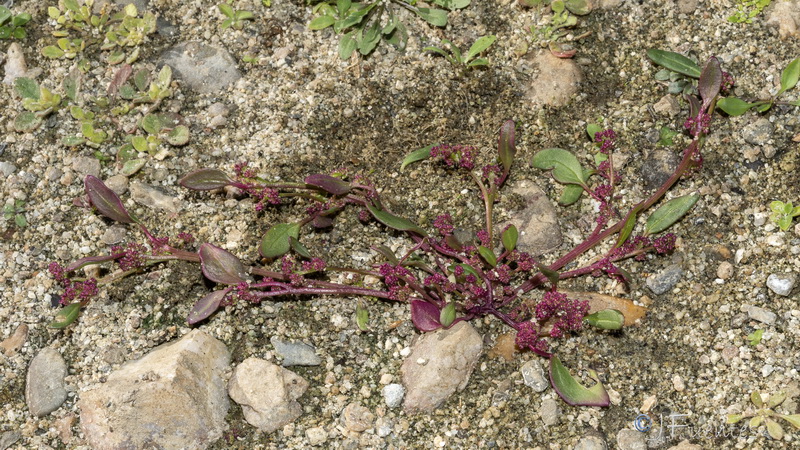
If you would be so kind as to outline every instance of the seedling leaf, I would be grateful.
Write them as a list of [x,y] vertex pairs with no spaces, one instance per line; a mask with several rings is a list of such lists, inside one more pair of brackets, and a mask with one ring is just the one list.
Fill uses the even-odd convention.
[[226,173],[216,169],[204,168],[192,172],[183,177],[179,182],[180,185],[189,189],[196,190],[211,190],[221,188],[232,183],[233,181]]
[[607,406],[611,403],[608,394],[603,386],[600,382],[596,372],[593,370],[589,370],[589,376],[597,382],[590,388],[586,388],[575,380],[570,374],[567,368],[563,366],[559,358],[553,355],[550,360],[550,378],[554,389],[563,400],[570,405],[575,406]]
[[724,111],[726,113],[731,116],[739,116],[743,114],[751,108],[755,107],[761,104],[760,102],[750,103],[734,97],[727,97],[718,100],[717,107]]
[[124,207],[119,197],[98,178],[92,175],[87,175],[84,180],[85,191],[92,205],[94,205],[101,214],[113,220],[123,223],[135,223],[136,221],[132,218]]
[[469,61],[492,45],[496,40],[496,35],[489,35],[481,37],[475,41],[469,49],[466,56],[465,61]]
[[436,306],[428,302],[420,300],[411,300],[410,306],[412,321],[416,328],[424,332],[433,331],[442,327],[442,325],[439,320],[440,312]]
[[296,223],[289,223],[287,224],[277,224],[271,227],[264,235],[260,247],[260,252],[263,257],[271,259],[281,256],[290,250],[290,246],[289,237],[299,238],[299,233],[300,225]]
[[224,289],[211,292],[195,303],[188,315],[187,322],[189,325],[193,325],[205,319],[215,312],[218,309],[221,302],[230,290],[228,289]]
[[305,178],[304,182],[309,185],[318,187],[331,194],[338,196],[345,195],[350,192],[351,187],[350,184],[345,182],[339,178],[324,174],[314,174]]
[[481,256],[491,267],[495,267],[497,264],[497,259],[492,250],[486,247],[482,246],[478,246],[478,251]]
[[67,326],[76,320],[79,314],[80,310],[82,306],[80,302],[75,302],[62,308],[57,314],[54,319],[49,325],[52,328],[59,329],[63,328]]
[[504,174],[508,174],[512,165],[514,157],[516,153],[515,140],[515,122],[512,120],[508,120],[501,126],[498,147],[499,158],[503,166]]
[[784,92],[795,87],[800,79],[800,58],[796,58],[788,64],[786,68],[782,71],[781,78],[781,88],[777,95],[779,95]]
[[655,63],[675,72],[676,72],[695,78],[699,78],[701,74],[700,67],[693,61],[687,57],[677,53],[656,49],[648,49],[646,53],[649,58]]
[[378,221],[391,228],[401,231],[411,231],[427,238],[428,234],[424,230],[409,220],[407,219],[396,216],[386,211],[378,209],[378,208],[372,205],[367,205],[367,208]]
[[533,166],[540,169],[547,170],[553,169],[553,177],[559,182],[565,184],[584,184],[586,180],[584,172],[576,157],[568,151],[557,148],[551,148],[538,151],[533,158]]
[[502,243],[505,249],[509,252],[513,251],[516,247],[518,239],[519,233],[517,229],[514,225],[511,225],[503,232],[501,237]]
[[425,147],[414,151],[408,154],[403,160],[400,167],[401,173],[405,167],[412,163],[423,160],[428,159],[430,155],[432,148],[437,144],[432,144]]
[[456,316],[455,303],[450,301],[441,311],[439,320],[442,326],[449,327],[454,321]]
[[597,328],[611,330],[617,330],[622,328],[625,320],[623,315],[620,311],[613,309],[606,309],[586,316],[586,319],[589,324]]

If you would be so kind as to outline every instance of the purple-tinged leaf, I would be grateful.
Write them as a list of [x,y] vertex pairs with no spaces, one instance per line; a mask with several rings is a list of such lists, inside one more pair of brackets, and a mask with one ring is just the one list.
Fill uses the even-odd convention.
[[236,256],[226,250],[204,242],[199,249],[199,256],[201,263],[201,268],[204,275],[212,281],[223,284],[234,285],[245,281],[247,277],[245,268]]
[[64,268],[65,272],[71,272],[79,269],[85,266],[92,264],[97,264],[113,260],[118,257],[114,255],[105,255],[101,256],[84,257],[71,263]]
[[454,250],[458,251],[462,251],[463,246],[459,240],[453,235],[449,235],[445,237],[445,242],[447,246]]
[[418,234],[426,238],[428,235],[424,230],[409,220],[407,219],[396,216],[386,211],[379,209],[372,205],[367,205],[368,209],[377,220],[388,227],[401,231],[410,231]]
[[312,220],[312,225],[316,228],[320,229],[325,228],[332,226],[333,222],[333,218],[328,216],[320,215],[316,215]]
[[221,188],[232,183],[233,181],[226,173],[216,169],[204,168],[192,172],[183,177],[178,183],[188,189],[197,190],[211,190]]
[[503,171],[506,175],[509,172],[512,165],[513,159],[516,153],[515,140],[515,122],[512,120],[508,120],[501,126],[498,146],[499,158],[503,166]]
[[98,178],[88,174],[84,179],[85,191],[92,205],[96,207],[101,214],[113,220],[123,223],[135,223],[136,221],[132,218],[124,207],[119,197]]
[[132,73],[132,67],[128,64],[122,66],[115,73],[111,83],[109,85],[107,90],[107,94],[111,97],[115,97],[119,89],[128,79]]
[[57,314],[53,321],[48,325],[52,328],[60,329],[67,326],[76,320],[79,314],[80,310],[82,306],[81,302],[75,302],[62,308]]
[[687,57],[677,53],[656,49],[648,49],[646,53],[649,58],[654,62],[674,72],[678,72],[691,77],[696,78],[700,77],[701,71],[698,65],[693,61]]
[[283,255],[290,250],[290,237],[299,238],[300,225],[296,223],[289,224],[276,224],[269,229],[263,237],[260,247],[260,252],[263,257],[270,259]]
[[393,251],[388,247],[384,245],[380,245],[376,247],[371,248],[376,251],[382,255],[388,262],[394,265],[398,265],[399,261]]
[[698,91],[700,94],[703,101],[703,108],[706,110],[713,100],[719,93],[722,83],[722,72],[719,61],[716,57],[711,57],[708,61],[699,79],[698,86]]
[[565,402],[573,406],[608,406],[610,402],[609,396],[594,370],[589,370],[589,376],[597,382],[590,388],[586,388],[575,380],[570,374],[567,368],[563,366],[559,358],[553,355],[550,360],[550,377],[551,383],[554,389]]
[[689,104],[690,108],[690,117],[697,117],[701,110],[701,104],[699,100],[695,96],[691,95],[686,95],[685,98]]
[[438,307],[428,302],[420,300],[412,300],[410,304],[411,314],[413,324],[421,331],[426,332],[433,331],[442,327],[442,325],[439,321],[440,313]]
[[189,325],[193,325],[207,318],[218,309],[221,302],[230,290],[228,288],[223,290],[213,291],[195,303],[187,317],[187,322]]
[[317,187],[331,194],[338,196],[345,195],[351,191],[351,185],[338,178],[325,174],[314,174],[305,178],[304,182],[309,185]]

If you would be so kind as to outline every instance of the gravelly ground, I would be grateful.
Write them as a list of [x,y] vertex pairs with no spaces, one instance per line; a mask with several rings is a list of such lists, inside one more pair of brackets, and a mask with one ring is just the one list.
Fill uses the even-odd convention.
[[[481,207],[464,181],[423,163],[400,174],[398,165],[405,153],[435,141],[476,145],[486,159],[493,154],[497,127],[508,117],[517,121],[520,153],[511,181],[532,179],[555,197],[559,188],[527,163],[537,149],[559,146],[587,155],[584,123],[600,119],[617,131],[630,162],[625,168],[627,202],[643,198],[642,178],[662,125],[680,130],[686,110],[674,116],[649,112],[667,91],[652,78],[657,69],[644,56],[651,46],[687,53],[701,60],[715,54],[737,81],[736,94],[749,99],[776,92],[782,68],[797,55],[797,38],[781,39],[762,17],[747,25],[727,23],[731,1],[703,1],[689,14],[679,13],[674,2],[628,2],[591,13],[574,34],[591,33],[576,44],[584,81],[576,97],[564,108],[531,104],[524,95],[535,68],[513,51],[530,39],[534,14],[508,1],[479,2],[450,16],[450,27],[438,31],[410,19],[410,43],[404,55],[381,46],[369,59],[342,61],[336,56],[337,41],[330,31],[307,31],[311,8],[278,0],[268,9],[255,2],[236,2],[237,8],[255,11],[257,18],[240,31],[223,29],[214,1],[153,0],[150,7],[174,26],[173,33],[156,34],[143,46],[139,64],[156,64],[159,53],[172,44],[198,39],[228,49],[244,75],[230,87],[202,95],[181,86],[166,107],[188,118],[192,140],[160,160],[150,158],[135,180],[162,187],[178,198],[180,210],[174,214],[131,204],[134,213],[161,233],[194,232],[199,239],[219,243],[248,261],[255,261],[257,241],[271,223],[299,217],[301,211],[287,208],[256,215],[249,203],[183,191],[174,181],[191,169],[207,166],[230,169],[233,161],[250,160],[265,176],[288,179],[342,165],[370,173],[396,210],[424,222],[442,211],[454,211],[464,227],[479,223]],[[574,408],[561,403],[556,425],[544,426],[539,409],[544,399],[556,397],[551,389],[537,395],[522,382],[520,367],[535,356],[524,354],[509,362],[484,355],[468,386],[433,414],[411,417],[384,405],[378,381],[386,372],[399,379],[400,352],[416,333],[408,321],[394,329],[388,325],[409,318],[406,306],[370,303],[374,331],[359,334],[351,322],[355,301],[328,299],[231,307],[202,326],[230,347],[236,363],[251,355],[273,360],[270,336],[310,341],[323,358],[322,366],[297,369],[312,385],[302,400],[306,413],[292,425],[267,437],[254,432],[235,405],[230,412],[231,433],[216,448],[307,447],[305,430],[322,425],[330,432],[326,447],[571,447],[594,429],[613,447],[629,448],[624,433],[652,396],[651,417],[667,426],[675,413],[696,431],[690,440],[706,448],[781,448],[795,445],[796,434],[786,422],[783,443],[764,438],[762,429],[719,438],[697,427],[722,425],[726,414],[745,411],[751,391],[790,394],[779,411],[798,413],[800,321],[797,289],[789,296],[776,296],[765,284],[769,274],[800,271],[800,228],[781,233],[766,217],[771,200],[798,201],[798,108],[778,107],[764,115],[716,116],[702,171],[674,188],[677,195],[698,191],[702,200],[676,228],[682,243],[673,256],[625,266],[637,277],[627,293],[604,279],[581,280],[572,287],[622,295],[650,308],[641,326],[619,333],[584,332],[560,343],[556,351],[573,370],[596,369],[615,400],[610,408]],[[94,150],[61,146],[61,135],[78,129],[67,110],[60,110],[33,133],[16,133],[7,125],[0,161],[14,165],[2,182],[2,200],[24,199],[29,226],[18,230],[6,219],[0,247],[0,337],[6,338],[23,322],[32,329],[26,345],[16,355],[0,358],[1,432],[20,431],[19,448],[80,447],[79,422],[72,422],[70,443],[62,443],[57,425],[75,413],[75,395],[124,362],[189,331],[183,320],[193,301],[207,290],[197,270],[177,263],[106,290],[66,332],[48,329],[56,287],[44,269],[50,260],[67,261],[106,249],[101,239],[111,224],[70,204],[82,191],[81,179]],[[38,350],[49,345],[61,350],[69,366],[67,403],[48,417],[31,418],[23,400],[25,369]],[[30,68],[42,68],[38,81],[55,89],[75,61],[43,59],[39,49],[53,43],[43,2],[23,1],[14,6],[35,16],[22,47]],[[461,73],[441,59],[421,54],[421,48],[447,37],[463,47],[487,32],[499,37],[489,52],[490,68]],[[350,217],[329,233],[309,238],[335,259],[369,254],[369,243],[388,242],[378,227],[361,225]],[[375,430],[350,436],[336,429],[341,408],[355,399],[374,411],[392,434],[380,438]],[[564,244],[554,256],[570,249],[584,233],[577,220],[592,210],[589,202],[560,211]],[[94,49],[86,55],[94,63],[84,82],[83,90],[100,96],[115,73]],[[680,266],[683,277],[668,293],[654,296],[643,280],[672,264]],[[9,124],[21,108],[10,87],[3,85],[1,122]],[[506,330],[495,320],[476,322],[488,345]],[[209,106],[220,102],[230,110],[226,125],[212,129]],[[669,436],[661,442],[651,432],[649,444],[666,448],[688,436]],[[119,173],[113,161],[101,164],[103,179]],[[747,335],[763,328],[762,343],[748,346]],[[724,261],[733,265],[731,276],[717,276]],[[259,63],[241,63],[244,55],[257,55]],[[117,147],[101,146],[100,150],[112,156]],[[514,212],[500,204],[500,215]]]

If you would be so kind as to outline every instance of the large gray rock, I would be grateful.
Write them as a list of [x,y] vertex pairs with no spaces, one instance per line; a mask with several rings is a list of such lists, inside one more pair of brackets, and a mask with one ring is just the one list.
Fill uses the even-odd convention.
[[468,322],[460,322],[451,328],[425,334],[416,342],[401,368],[403,382],[407,389],[404,405],[405,412],[410,414],[430,411],[436,408],[455,392],[464,389],[482,351],[482,337]]
[[768,16],[766,21],[767,25],[773,26],[778,28],[781,38],[795,37],[800,36],[800,0],[784,0],[777,2],[772,2],[772,6],[768,11]]
[[525,207],[512,215],[510,221],[516,226],[520,233],[518,244],[518,248],[535,256],[552,251],[562,243],[562,235],[558,224],[557,213],[544,191],[538,186],[529,181],[525,181],[513,187],[513,192],[523,197]]
[[32,415],[39,417],[46,415],[59,408],[66,399],[67,393],[64,383],[64,379],[67,373],[67,365],[59,352],[52,348],[48,347],[41,350],[32,360],[27,372],[25,396],[28,408]]
[[302,407],[297,401],[303,394],[308,387],[308,382],[300,376],[289,370],[276,365],[268,361],[250,357],[237,366],[230,381],[228,391],[232,399],[242,406],[243,413],[247,422],[264,432],[269,433],[281,428],[293,421],[302,414]]
[[218,92],[241,78],[241,74],[237,67],[234,59],[226,50],[198,41],[191,41],[178,44],[168,49],[162,54],[160,61],[173,69],[177,78],[181,79],[188,87],[202,94]]
[[222,342],[199,330],[194,330],[180,340],[160,346],[140,359],[129,362],[108,376],[107,382],[80,394],[79,404],[82,429],[89,445],[95,449],[155,448],[170,449],[188,448],[202,449],[219,439],[226,427],[224,419],[230,405],[222,376],[230,361],[230,354]]

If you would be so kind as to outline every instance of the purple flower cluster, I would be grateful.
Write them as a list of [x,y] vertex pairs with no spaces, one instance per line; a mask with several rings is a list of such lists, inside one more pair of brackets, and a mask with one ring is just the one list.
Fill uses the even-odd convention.
[[517,332],[515,340],[516,346],[522,349],[529,349],[542,356],[549,356],[547,343],[539,337],[539,330],[537,325],[530,321],[520,322],[517,328]]
[[535,309],[535,316],[539,323],[554,319],[554,321],[550,332],[550,336],[556,338],[561,337],[567,331],[577,330],[581,328],[583,319],[589,311],[589,306],[588,301],[571,300],[565,294],[552,290],[546,292],[541,300],[537,305]]
[[49,263],[48,269],[54,279],[64,287],[64,292],[59,303],[66,306],[76,300],[84,302],[97,295],[98,291],[96,279],[90,278],[82,282],[73,281],[67,277],[67,272],[61,265],[56,262]]
[[411,291],[406,282],[406,279],[413,276],[408,269],[399,265],[383,264],[379,266],[379,272],[383,277],[383,281],[389,289],[390,298],[394,300],[408,300],[411,295]]
[[711,115],[705,112],[701,112],[695,117],[690,117],[684,122],[684,126],[689,132],[692,137],[696,137],[701,134],[706,134],[710,131]]
[[433,147],[430,153],[430,157],[434,159],[441,159],[449,168],[456,168],[456,167],[470,170],[474,168],[475,158],[475,148],[470,146],[465,146],[457,145],[453,146],[445,144]]
[[252,178],[256,177],[255,171],[249,168],[248,167],[248,162],[244,161],[242,162],[238,162],[234,164],[234,172],[238,178]]
[[248,193],[257,200],[255,207],[256,211],[263,211],[267,204],[272,205],[277,205],[281,203],[279,193],[279,191],[270,187],[264,187],[260,189],[249,189]]
[[125,247],[116,245],[111,247],[112,253],[121,255],[117,260],[117,262],[123,271],[144,267],[145,262],[144,255],[147,254],[147,250],[145,246],[140,243],[126,243]]
[[615,142],[617,137],[615,132],[611,128],[603,131],[595,133],[594,139],[596,143],[601,143],[599,151],[604,154],[608,155],[612,151],[615,146]]
[[452,222],[452,217],[448,214],[443,214],[436,217],[433,223],[434,228],[443,236],[447,236],[452,235],[454,230],[454,226]]

